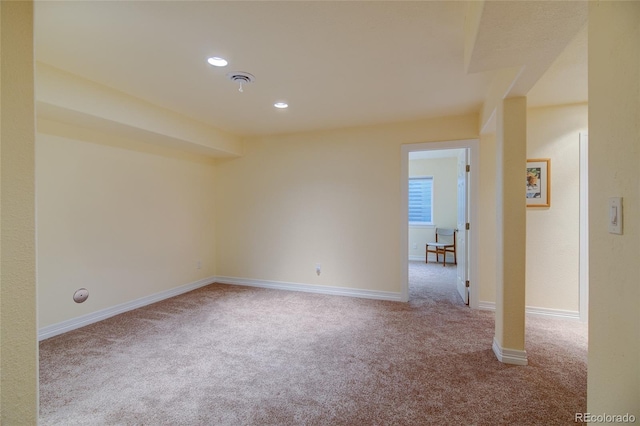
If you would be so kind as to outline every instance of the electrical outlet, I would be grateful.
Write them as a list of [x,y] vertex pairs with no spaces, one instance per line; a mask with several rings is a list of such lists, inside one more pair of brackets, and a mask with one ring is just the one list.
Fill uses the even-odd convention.
[[201,269],[202,267],[202,261],[198,260],[196,265],[197,269]]
[[415,243],[413,244],[413,248],[415,251],[418,247],[417,248],[417,243]]
[[316,274],[319,276],[321,273],[321,264],[317,263],[316,266]]

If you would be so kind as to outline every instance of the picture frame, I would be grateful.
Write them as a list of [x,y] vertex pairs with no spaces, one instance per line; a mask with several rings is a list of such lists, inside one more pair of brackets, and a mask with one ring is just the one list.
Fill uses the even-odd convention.
[[550,159],[546,158],[547,159],[527,159],[526,172],[526,207],[550,207]]

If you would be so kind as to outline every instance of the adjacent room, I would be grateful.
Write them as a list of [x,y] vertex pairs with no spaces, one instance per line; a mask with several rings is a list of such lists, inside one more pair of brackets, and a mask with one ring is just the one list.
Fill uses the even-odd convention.
[[[589,412],[640,416],[640,352],[637,275],[638,220],[639,98],[640,5],[635,3],[459,1],[389,2],[116,2],[27,1],[1,3],[2,233],[2,386],[2,424],[218,424],[222,425],[375,424],[573,424]],[[439,242],[455,240],[455,249],[435,257],[436,234]]]

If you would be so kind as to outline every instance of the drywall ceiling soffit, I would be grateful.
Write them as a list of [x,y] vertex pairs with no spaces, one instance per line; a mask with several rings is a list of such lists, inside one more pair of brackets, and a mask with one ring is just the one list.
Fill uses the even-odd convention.
[[[85,128],[93,128],[101,132],[110,130],[114,134],[127,138],[135,135],[142,140],[157,140],[158,144],[211,156],[237,156],[242,153],[243,145],[239,138],[170,111],[105,86],[60,70],[37,61],[35,75],[37,99],[37,114],[39,118],[55,120]],[[162,135],[155,139],[153,135]]]
[[587,21],[588,6],[586,1],[564,2],[553,2],[521,1],[507,2],[487,1],[480,7],[470,8],[472,24],[467,24],[467,30],[472,32],[466,35],[467,43],[466,47],[467,71],[471,73],[517,67],[521,67],[521,71],[509,89],[507,96],[525,96],[576,36]]
[[527,95],[527,106],[534,107],[565,104],[587,103],[588,99],[588,25],[585,24],[575,37],[553,63]]
[[219,149],[201,144],[185,138],[179,138],[156,132],[136,126],[131,125],[83,112],[62,107],[58,105],[37,100],[36,105],[39,132],[47,133],[46,126],[40,127],[41,119],[71,125],[81,129],[86,129],[106,135],[114,135],[121,140],[126,140],[146,143],[156,146],[212,158],[232,158],[240,156]]

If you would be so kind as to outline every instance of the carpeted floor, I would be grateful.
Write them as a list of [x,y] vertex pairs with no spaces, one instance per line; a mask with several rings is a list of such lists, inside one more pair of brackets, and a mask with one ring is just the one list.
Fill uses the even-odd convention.
[[454,267],[410,262],[411,302],[401,303],[223,285],[216,284],[43,341],[40,346],[40,425],[49,425],[529,425],[574,425],[574,413],[586,411],[586,325],[575,321],[528,317],[527,322],[527,348],[530,366],[510,366],[499,363],[491,350],[494,328],[493,314],[464,307],[454,287]]

